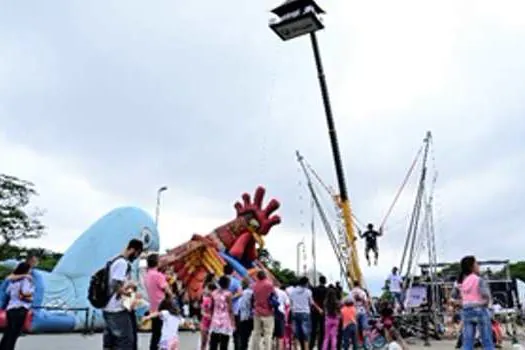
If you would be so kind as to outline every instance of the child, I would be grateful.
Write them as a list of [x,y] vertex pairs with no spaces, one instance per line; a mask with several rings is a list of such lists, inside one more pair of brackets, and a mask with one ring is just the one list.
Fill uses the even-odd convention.
[[492,337],[491,320],[490,311],[488,307],[491,300],[490,290],[487,282],[480,277],[479,265],[474,256],[465,256],[460,263],[460,274],[457,281],[457,285],[453,292],[452,299],[462,306],[463,337],[462,342],[463,348],[470,349],[474,348],[476,341],[476,329],[479,330],[482,345],[484,349],[494,349],[494,345]]
[[178,334],[179,326],[182,322],[182,318],[180,315],[180,311],[177,306],[175,301],[171,299],[167,296],[161,303],[159,307],[159,311],[151,314],[143,318],[143,322],[156,317],[161,318],[162,322],[161,338],[159,344],[159,350],[179,350],[179,338]]
[[325,322],[324,326],[325,328],[323,345],[322,350],[329,350],[329,344],[331,345],[330,348],[333,350],[337,349],[337,339],[339,324],[340,303],[337,297],[337,294],[334,288],[328,288],[324,308],[325,306]]
[[140,306],[146,304],[146,302],[143,298],[141,294],[137,292],[137,286],[133,284],[130,284],[126,289],[127,295],[123,296],[122,299],[122,304],[127,311],[132,311],[136,309]]
[[381,322],[383,324],[385,331],[384,337],[388,340],[386,341],[390,341],[391,331],[393,327],[394,323],[394,311],[393,304],[392,304],[388,302],[384,301],[380,303],[379,307],[379,311]]
[[493,341],[495,345],[496,348],[502,348],[503,338],[503,331],[501,327],[501,324],[494,318],[493,317],[491,321],[491,325],[493,336]]
[[291,316],[291,308],[289,304],[285,306],[285,334],[284,341],[285,345],[284,350],[288,350],[292,349],[292,344],[294,343],[293,334],[293,330]]
[[352,342],[352,346],[354,350],[358,349],[357,338],[357,312],[353,300],[349,297],[345,299],[345,300],[343,305],[341,309],[342,327],[342,340],[343,350],[349,350],[350,342]]
[[202,299],[201,310],[201,322],[200,326],[201,336],[201,350],[206,350],[207,348],[209,333],[209,329],[211,322],[212,314],[212,310],[213,304],[211,295],[213,291],[217,289],[216,284],[210,282],[207,286],[207,290],[204,294]]

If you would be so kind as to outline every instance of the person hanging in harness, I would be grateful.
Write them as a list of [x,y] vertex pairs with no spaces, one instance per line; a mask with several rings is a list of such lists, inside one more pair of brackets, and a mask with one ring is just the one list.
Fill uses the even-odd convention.
[[380,227],[379,231],[374,230],[374,225],[370,223],[367,225],[367,229],[364,233],[359,230],[359,237],[365,239],[365,254],[369,267],[370,263],[369,253],[371,249],[374,253],[374,264],[377,265],[378,261],[378,257],[379,255],[378,250],[377,237],[382,236],[384,228]]

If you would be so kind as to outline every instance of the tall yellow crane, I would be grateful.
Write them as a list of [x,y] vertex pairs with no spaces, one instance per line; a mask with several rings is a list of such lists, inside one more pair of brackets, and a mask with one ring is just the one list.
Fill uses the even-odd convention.
[[316,32],[324,28],[322,17],[326,12],[313,0],[285,0],[282,4],[270,11],[279,18],[272,18],[268,26],[276,33],[278,37],[285,41],[305,35],[309,35],[312,47],[325,115],[328,129],[328,133],[331,145],[338,185],[341,212],[345,227],[348,246],[350,247],[350,258],[347,263],[348,267],[348,278],[354,281],[362,281],[363,277],[359,264],[356,248],[356,237],[352,223],[352,214],[345,179],[336,130],[328,90],[326,79],[319,48]]

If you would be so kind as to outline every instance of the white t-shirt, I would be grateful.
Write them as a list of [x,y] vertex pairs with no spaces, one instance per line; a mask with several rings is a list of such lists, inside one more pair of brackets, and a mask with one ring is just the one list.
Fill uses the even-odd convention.
[[285,291],[286,291],[287,295],[290,296],[292,291],[293,291],[295,287],[291,286],[287,287]]
[[276,293],[279,304],[279,306],[278,308],[280,312],[284,314],[285,312],[285,307],[290,304],[290,300],[286,292],[283,290],[279,288],[275,288],[275,293]]
[[402,290],[401,286],[402,284],[402,278],[398,275],[391,274],[388,278],[390,291],[396,293],[400,293]]
[[[117,281],[125,283],[129,278],[128,270],[129,268],[129,262],[125,258],[121,257],[116,260],[111,264],[109,274],[110,288],[113,289],[113,281]],[[122,303],[122,299],[117,299],[117,295],[113,294],[105,308],[103,310],[107,312],[120,312],[125,309]]]
[[359,287],[356,287],[351,290],[351,296],[355,303],[356,308],[358,313],[366,313],[366,308],[367,296],[365,291]]
[[310,307],[313,302],[312,291],[308,288],[303,287],[299,286],[294,288],[290,294],[291,309],[292,313],[305,313],[310,314]]
[[174,315],[165,310],[160,312],[160,318],[163,322],[162,325],[160,342],[166,341],[168,342],[176,337],[178,340],[178,333],[179,327],[182,321],[182,317]]

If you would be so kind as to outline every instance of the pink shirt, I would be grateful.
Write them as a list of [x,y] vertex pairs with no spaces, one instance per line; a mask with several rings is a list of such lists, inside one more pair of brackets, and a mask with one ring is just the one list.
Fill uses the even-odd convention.
[[155,312],[158,308],[161,302],[165,296],[165,290],[168,285],[166,277],[163,273],[159,272],[156,268],[152,268],[147,271],[145,278],[145,284],[150,304],[150,311]]
[[485,281],[476,274],[472,273],[473,274],[468,275],[459,286],[463,306],[469,306],[486,305],[490,298],[490,290],[487,285]]
[[256,281],[252,288],[254,295],[254,306],[255,316],[264,317],[273,316],[274,312],[272,307],[270,304],[270,296],[274,291],[274,287],[272,282],[268,278],[264,278],[266,279]]

